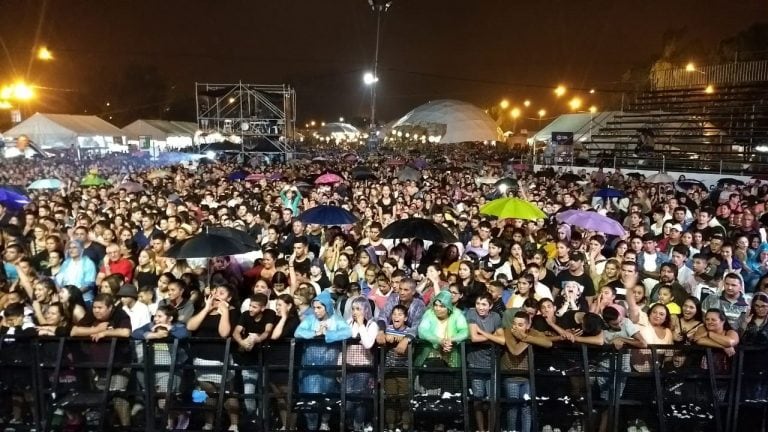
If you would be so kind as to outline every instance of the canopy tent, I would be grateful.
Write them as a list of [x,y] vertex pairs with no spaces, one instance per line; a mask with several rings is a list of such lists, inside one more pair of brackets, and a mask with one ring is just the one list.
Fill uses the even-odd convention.
[[96,116],[53,114],[36,113],[4,133],[6,137],[17,138],[21,135],[26,135],[34,143],[44,150],[53,149],[67,149],[72,148],[94,150],[101,152],[120,152],[127,151],[125,144],[125,133],[119,128]]
[[[621,112],[615,111],[606,111],[608,112],[590,113],[577,113],[560,115],[530,138],[528,142],[551,142],[553,133],[572,133],[574,142],[582,142],[591,140],[591,133],[595,133],[616,115]],[[590,129],[590,123],[592,123],[592,127]]]
[[347,123],[336,122],[323,125],[318,131],[313,134],[314,137],[318,139],[332,140],[338,142],[345,141],[354,142],[359,140],[362,135],[359,129],[352,125]]
[[428,141],[438,143],[453,143],[487,141],[499,141],[503,139],[501,130],[493,119],[481,109],[467,102],[446,99],[431,101],[414,109],[401,118],[392,126],[389,136],[389,140],[402,139],[407,132],[409,138],[415,135],[422,141]]
[[192,146],[195,133],[199,129],[197,123],[193,122],[139,119],[126,126],[122,129],[128,139],[128,144],[136,145],[143,150],[154,149],[157,151],[168,151],[180,149]]

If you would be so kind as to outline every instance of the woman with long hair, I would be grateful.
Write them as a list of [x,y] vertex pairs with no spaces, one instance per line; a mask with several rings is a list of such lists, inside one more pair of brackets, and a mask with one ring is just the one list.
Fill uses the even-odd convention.
[[86,313],[86,306],[82,296],[82,292],[76,287],[72,285],[65,285],[58,290],[58,298],[67,311],[68,316],[71,317],[70,323],[75,324],[79,323],[81,319],[85,317]]
[[595,287],[599,289],[601,287],[608,285],[612,282],[618,280],[620,273],[620,262],[615,258],[611,258],[607,260],[606,259],[604,268],[602,274],[598,275],[593,274],[593,276],[597,278],[596,282]]
[[418,284],[417,289],[426,305],[430,302],[431,298],[446,288],[448,284],[442,278],[442,274],[439,267],[439,264],[434,263],[427,266],[426,273],[424,279]]
[[536,281],[533,275],[529,273],[525,273],[519,276],[514,293],[508,300],[506,304],[506,309],[518,308],[522,307],[526,299],[534,299],[538,301],[540,298],[536,295],[534,290]]
[[[372,367],[374,359],[371,349],[375,344],[379,329],[378,325],[374,319],[369,300],[362,296],[358,296],[351,300],[351,306],[352,316],[347,322],[351,329],[353,339],[359,339],[359,343],[351,343],[347,345],[346,357],[347,365],[354,367]],[[347,372],[346,393],[358,396],[369,393],[374,390],[374,375],[370,372],[365,371],[361,372]],[[353,431],[361,431],[367,419],[364,401],[347,402],[347,411],[352,411],[353,423]]]
[[691,339],[697,331],[699,327],[703,325],[702,318],[702,312],[700,302],[697,297],[690,296],[683,301],[680,315],[673,316],[672,324],[674,341],[680,344],[689,345],[692,341]]
[[155,259],[155,254],[152,250],[144,249],[138,254],[137,265],[134,271],[134,280],[138,288],[141,288],[146,286],[157,287],[161,269]]
[[274,370],[270,372],[269,383],[272,393],[276,395],[279,415],[283,429],[291,430],[295,429],[296,418],[295,414],[290,413],[290,408],[287,403],[286,395],[290,389],[288,385],[288,369],[285,361],[290,351],[290,346],[286,343],[291,340],[300,322],[297,310],[294,304],[294,299],[290,295],[284,294],[277,297],[276,302],[276,309],[277,319],[271,335],[272,344],[269,349],[264,351],[264,363],[272,369],[285,368],[284,370]]
[[487,291],[485,284],[476,280],[475,279],[475,265],[470,261],[464,260],[460,262],[458,273],[458,283],[463,294],[463,300],[461,304],[461,309],[467,309],[473,305],[477,297],[482,293]]

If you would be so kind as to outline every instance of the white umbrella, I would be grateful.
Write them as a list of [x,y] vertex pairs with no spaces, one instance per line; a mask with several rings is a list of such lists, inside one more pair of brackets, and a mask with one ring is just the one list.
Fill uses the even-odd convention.
[[479,177],[474,181],[478,184],[495,184],[499,179],[500,178],[494,177]]
[[675,183],[675,179],[666,173],[659,172],[659,173],[652,175],[644,180],[646,183],[659,184]]

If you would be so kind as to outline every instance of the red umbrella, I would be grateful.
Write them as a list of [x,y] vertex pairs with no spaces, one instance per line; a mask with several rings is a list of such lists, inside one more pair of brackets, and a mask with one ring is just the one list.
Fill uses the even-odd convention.
[[247,181],[259,181],[263,179],[266,179],[267,177],[265,174],[261,173],[255,173],[249,175],[244,179]]
[[343,179],[343,178],[335,174],[329,173],[327,173],[320,176],[315,180],[315,184],[331,184],[338,183],[344,180]]

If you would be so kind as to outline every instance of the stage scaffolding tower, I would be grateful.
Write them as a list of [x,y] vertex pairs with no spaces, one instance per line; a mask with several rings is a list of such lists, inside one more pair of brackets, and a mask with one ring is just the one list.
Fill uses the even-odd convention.
[[196,83],[196,108],[198,125],[201,131],[199,149],[200,153],[212,150],[223,150],[245,156],[264,155],[281,155],[284,160],[290,159],[295,150],[296,134],[295,124],[296,112],[296,97],[294,89],[288,85],[261,85],[238,82],[233,84]]

